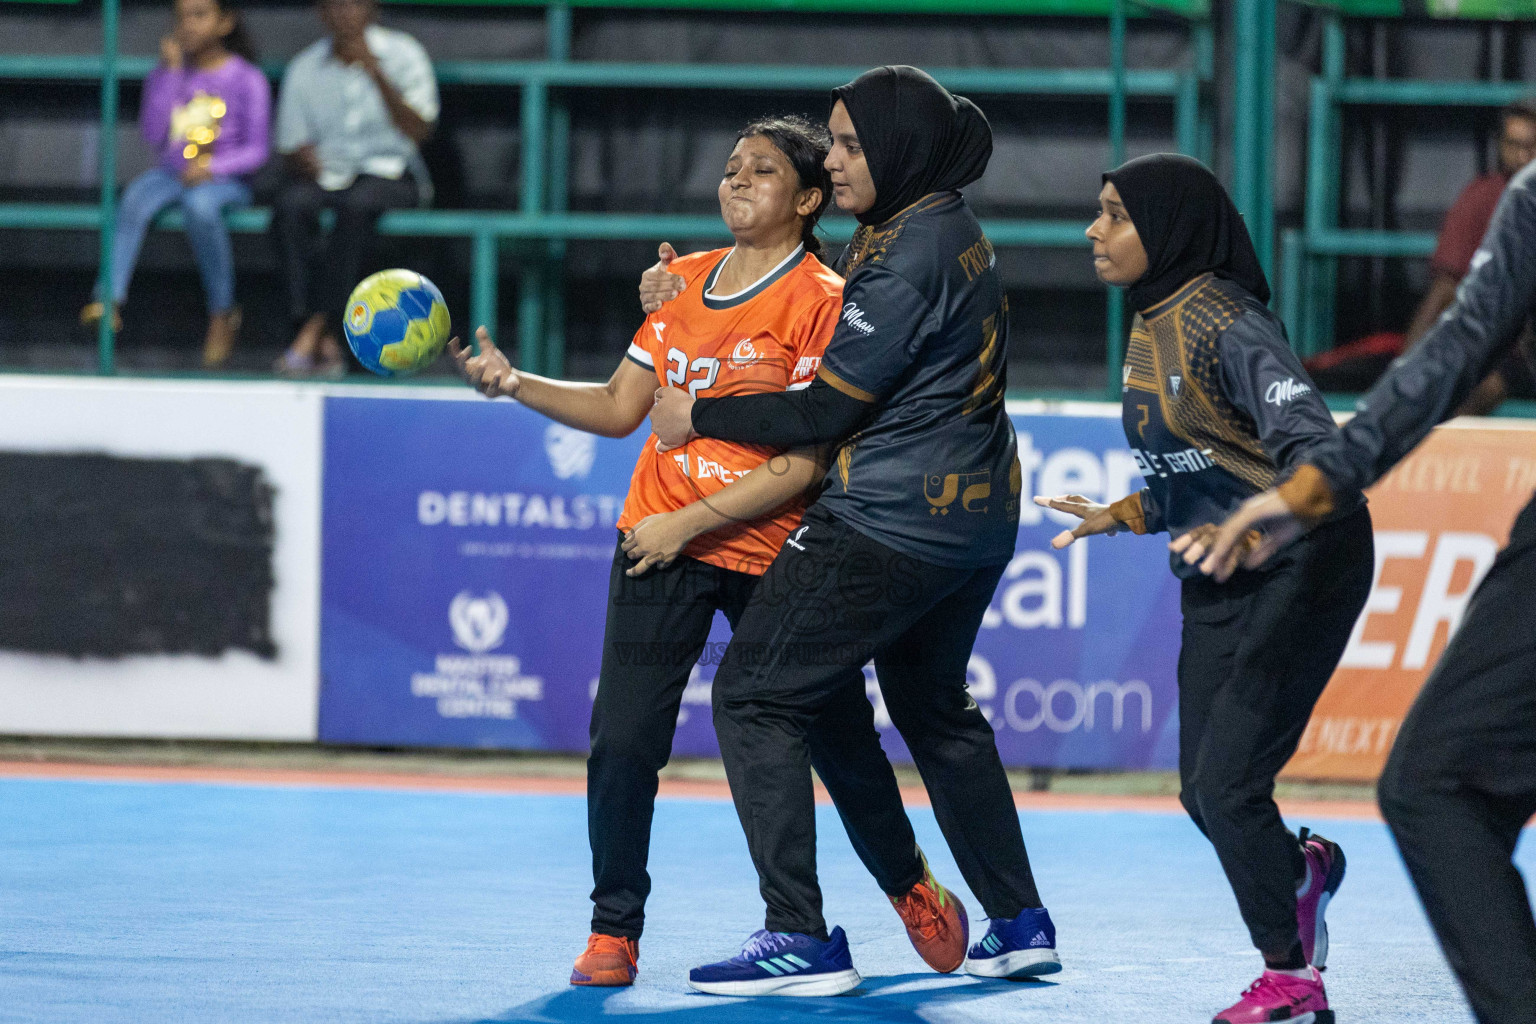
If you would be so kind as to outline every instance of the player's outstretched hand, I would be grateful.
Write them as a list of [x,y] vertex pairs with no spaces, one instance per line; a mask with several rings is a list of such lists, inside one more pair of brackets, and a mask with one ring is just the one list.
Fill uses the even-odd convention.
[[1038,505],[1077,516],[1084,521],[1071,530],[1064,530],[1052,539],[1052,548],[1065,549],[1077,539],[1093,535],[1111,536],[1119,532],[1124,526],[1109,512],[1110,506],[1095,502],[1081,495],[1072,494],[1054,497],[1035,496],[1033,500]]
[[650,416],[652,429],[658,438],[657,450],[663,452],[683,446],[698,435],[693,432],[691,419],[694,399],[687,391],[678,388],[662,387],[655,392],[655,401]]
[[506,357],[495,345],[487,329],[483,325],[475,331],[480,351],[476,356],[455,337],[448,342],[448,350],[465,380],[478,391],[490,398],[502,396],[515,398],[522,382],[521,376]]
[[667,568],[695,536],[685,529],[680,516],[675,512],[650,515],[642,519],[629,530],[620,545],[625,554],[636,563],[627,570],[627,576],[638,577],[653,568]]
[[657,311],[666,302],[680,295],[686,286],[685,278],[670,272],[669,265],[676,256],[675,250],[669,243],[663,242],[658,249],[659,260],[642,274],[639,292],[642,309],[647,314]]

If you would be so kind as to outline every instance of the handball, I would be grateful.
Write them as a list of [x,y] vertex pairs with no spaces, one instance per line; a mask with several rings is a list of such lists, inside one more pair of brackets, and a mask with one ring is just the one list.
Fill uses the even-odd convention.
[[450,317],[441,292],[429,279],[413,271],[392,268],[371,275],[358,284],[348,300],[343,316],[344,332],[352,352],[365,368],[384,377],[404,376],[418,371],[435,361],[444,349],[450,330]]

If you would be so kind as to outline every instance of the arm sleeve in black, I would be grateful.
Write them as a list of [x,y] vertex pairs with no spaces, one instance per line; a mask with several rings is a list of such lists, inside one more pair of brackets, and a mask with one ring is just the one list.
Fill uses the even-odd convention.
[[837,389],[819,377],[807,388],[791,391],[697,399],[692,408],[692,427],[698,435],[739,443],[759,444],[782,449],[838,442],[849,436],[874,407]]
[[1280,323],[1259,312],[1251,312],[1235,321],[1223,334],[1220,344],[1220,365],[1224,395],[1233,405],[1248,415],[1266,455],[1283,476],[1297,464],[1305,453],[1336,436],[1338,432],[1333,416],[1284,337]]
[[1145,486],[1139,494],[1146,532],[1150,534],[1164,532],[1167,528],[1163,511],[1158,504],[1151,489]]
[[1357,404],[1356,414],[1336,440],[1320,446],[1306,459],[1323,473],[1336,494],[1371,485],[1413,449],[1435,426],[1450,417],[1495,362],[1514,345],[1536,302],[1536,163],[1516,175],[1503,196],[1454,303],[1413,352],[1397,361]]

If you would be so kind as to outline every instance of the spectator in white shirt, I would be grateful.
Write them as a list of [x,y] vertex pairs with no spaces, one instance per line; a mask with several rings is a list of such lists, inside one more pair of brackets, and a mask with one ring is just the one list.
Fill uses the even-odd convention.
[[[411,35],[375,25],[376,0],[318,0],[318,15],[330,34],[301,51],[289,64],[281,85],[274,148],[285,157],[285,180],[274,200],[273,225],[297,335],[276,368],[287,374],[340,373],[346,371],[338,336],[339,317],[348,294],[359,278],[364,258],[374,238],[377,219],[385,209],[419,205],[430,190],[417,148],[432,132],[440,110],[434,71],[424,49]],[[319,212],[326,207],[335,210],[335,225],[329,239],[319,244]]]

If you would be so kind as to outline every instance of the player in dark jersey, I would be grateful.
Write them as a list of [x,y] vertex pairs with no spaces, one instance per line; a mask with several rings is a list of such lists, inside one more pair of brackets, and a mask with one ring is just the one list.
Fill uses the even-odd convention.
[[1309,451],[1337,435],[1334,421],[1287,343],[1283,327],[1266,306],[1269,288],[1240,216],[1215,176],[1198,161],[1175,154],[1138,158],[1103,176],[1099,216],[1089,228],[1097,274],[1107,284],[1125,286],[1136,313],[1124,366],[1123,419],[1127,438],[1147,483],[1142,490],[1108,507],[1074,494],[1035,501],[1084,520],[1052,541],[1059,548],[1092,534],[1168,532],[1177,538],[1171,567],[1182,580],[1183,629],[1178,667],[1181,801],[1217,853],[1266,970],[1237,1004],[1215,1017],[1216,1022],[1332,1021],[1320,975],[1328,951],[1323,911],[1343,877],[1344,855],[1322,837],[1288,833],[1273,798],[1274,777],[1292,755],[1369,592],[1373,572],[1371,520],[1358,491],[1347,497],[1312,537],[1271,568],[1217,585],[1181,556],[1187,532],[1218,520],[1292,469]]
[[[1519,513],[1506,546],[1469,600],[1463,620],[1403,723],[1379,784],[1380,803],[1438,938],[1481,1024],[1536,1024],[1536,925],[1527,888],[1511,859],[1523,827],[1536,811],[1536,638],[1531,609],[1536,593],[1536,504],[1535,499]],[[1202,570],[1224,580],[1241,563],[1256,567],[1288,550],[1284,545],[1385,474],[1466,400],[1488,368],[1510,352],[1536,311],[1536,163],[1513,177],[1451,306],[1414,351],[1396,363],[1364,397],[1338,438],[1308,453],[1298,471],[1280,487],[1252,498],[1198,549]],[[1248,540],[1256,527],[1264,528],[1266,541],[1256,547]]]
[[1025,977],[1058,971],[1054,927],[1036,891],[1010,789],[989,723],[965,690],[966,666],[978,628],[1016,541],[1020,479],[1013,432],[1004,407],[1008,309],[990,245],[958,190],[981,176],[991,153],[991,132],[981,112],[915,68],[885,66],[835,91],[829,168],[838,205],[862,222],[840,266],[846,277],[840,321],[812,387],[795,393],[695,400],[679,389],[660,392],[651,420],[661,440],[677,447],[703,436],[773,446],[836,445],[824,489],[769,569],[744,613],[715,678],[715,722],[730,783],[767,904],[766,925],[734,959],[693,970],[689,983],[712,994],[758,994],[779,988],[782,973],[826,979],[824,994],[847,990],[838,977],[855,977],[842,929],[826,930],[816,873],[814,811],[806,748],[809,722],[848,687],[846,671],[873,658],[886,705],[922,775],[947,842],[991,922],[964,962],[974,975]]
[[[601,671],[594,700],[588,766],[588,814],[594,873],[592,933],[570,976],[573,985],[629,985],[635,978],[650,879],[645,868],[659,772],[669,756],[682,694],[718,609],[733,625],[784,538],[797,526],[805,492],[824,469],[811,453],[793,452],[765,464],[773,450],[711,441],[684,458],[660,454],[648,443],[638,460],[619,525],[622,537],[612,563]],[[506,396],[572,427],[609,436],[628,435],[647,417],[657,384],[676,379],[702,395],[788,389],[808,383],[841,309],[841,279],[816,260],[814,227],[831,193],[822,164],[828,147],[825,132],[805,121],[777,118],[752,123],[740,133],[719,189],[722,216],[736,238],[734,247],[687,258],[687,299],[642,324],[627,355],[606,385],[552,381],[514,370],[481,327],[481,355],[451,346],[468,380],[489,397]],[[959,924],[955,900],[929,873],[902,806],[894,774],[880,746],[859,667],[847,673],[859,689],[847,689],[810,724],[808,748],[861,856],[901,916],[915,945],[933,967],[953,971],[961,957],[935,948]],[[683,512],[692,530],[687,548],[632,563],[628,554],[662,516]]]

